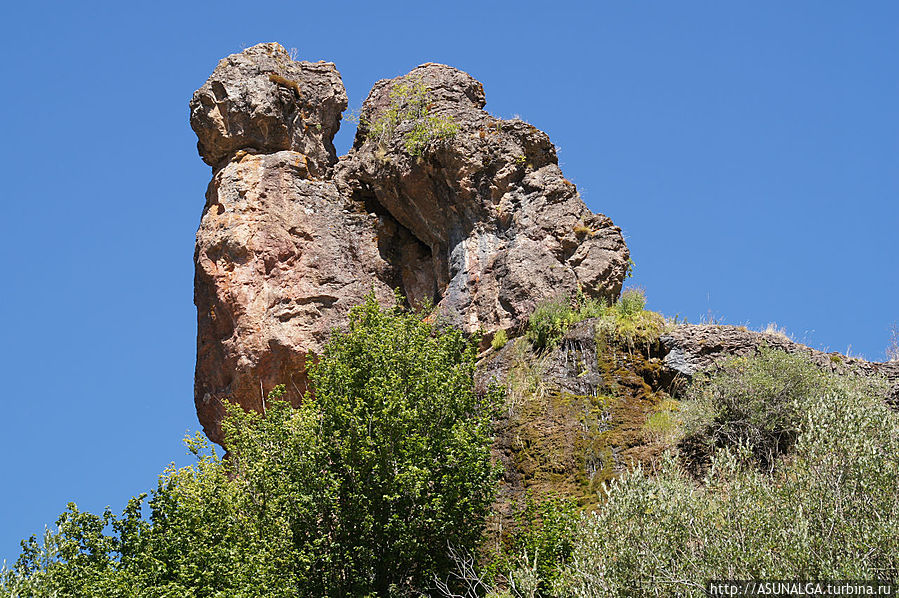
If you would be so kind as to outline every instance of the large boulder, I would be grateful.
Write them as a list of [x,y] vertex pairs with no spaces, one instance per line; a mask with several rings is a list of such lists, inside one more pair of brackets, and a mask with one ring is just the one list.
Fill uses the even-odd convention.
[[[198,353],[194,392],[199,418],[209,438],[220,443],[225,401],[262,412],[268,392],[277,384],[286,384],[287,398],[297,404],[304,394],[306,356],[320,352],[332,328],[346,324],[348,310],[371,291],[383,302],[392,301],[397,288],[415,305],[434,304],[445,319],[469,332],[519,328],[540,299],[577,292],[613,300],[621,289],[630,257],[620,231],[607,217],[592,213],[560,171],[554,148],[545,134],[520,120],[502,121],[487,115],[482,85],[461,71],[443,65],[425,64],[404,77],[378,82],[364,104],[354,149],[338,161],[332,144],[347,98],[339,74],[331,63],[295,62],[279,44],[261,44],[222,60],[191,101],[191,124],[197,134],[199,154],[214,168],[196,244],[195,302],[198,310]],[[421,110],[411,117],[406,109],[411,101]]]
[[[468,74],[448,66],[428,63],[404,76],[377,82],[364,104],[353,150],[337,167],[337,176],[365,194],[370,202],[383,207],[420,243],[429,265],[418,275],[428,283],[416,288],[412,298],[426,299],[438,305],[450,320],[467,331],[520,327],[541,299],[581,288],[586,295],[615,300],[627,273],[629,254],[619,228],[607,217],[589,211],[572,183],[563,177],[554,147],[546,134],[522,120],[499,120],[483,110],[486,102],[482,85]],[[424,105],[426,113],[418,118],[396,119],[396,111],[416,111],[416,103]],[[455,132],[444,137],[427,134],[442,129],[454,128]]]
[[278,43],[264,43],[222,59],[206,83],[195,92],[190,102],[190,123],[198,138],[198,151],[206,163],[216,167],[232,158],[237,150],[247,150],[266,153],[290,149],[304,154],[310,172],[319,173],[337,161],[332,140],[340,125],[340,118],[347,105],[347,95],[334,63],[294,61],[286,50]]

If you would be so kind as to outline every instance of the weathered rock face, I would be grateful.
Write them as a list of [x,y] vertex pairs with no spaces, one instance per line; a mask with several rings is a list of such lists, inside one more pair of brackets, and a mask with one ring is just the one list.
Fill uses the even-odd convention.
[[669,396],[661,366],[660,344],[657,340],[634,350],[612,339],[597,335],[597,320],[591,319],[575,325],[557,345],[544,352],[535,351],[525,337],[516,338],[498,351],[487,354],[479,365],[476,380],[478,391],[485,392],[491,382],[506,386],[506,408],[497,421],[493,453],[495,460],[504,466],[495,509],[509,521],[512,507],[527,491],[541,497],[557,493],[577,499],[584,507],[596,507],[602,484],[636,464],[649,465],[665,447],[646,430],[646,423]]
[[628,252],[619,229],[605,216],[592,214],[558,168],[555,150],[546,135],[522,121],[499,121],[485,113],[483,87],[464,72],[441,65],[424,65],[403,78],[378,82],[363,106],[363,122],[374,123],[397,102],[390,90],[408,81],[420,82],[428,89],[429,114],[450,118],[458,131],[448,139],[433,139],[411,155],[403,140],[416,122],[399,122],[390,135],[372,139],[362,129],[350,154],[337,161],[332,142],[347,98],[334,64],[294,62],[279,44],[262,44],[223,59],[191,101],[191,124],[197,134],[200,154],[214,169],[196,242],[195,302],[198,309],[198,354],[194,392],[199,417],[209,438],[220,443],[224,401],[235,401],[247,409],[262,410],[265,395],[277,384],[286,384],[289,399],[297,403],[305,390],[304,366],[307,354],[319,352],[331,329],[345,323],[348,310],[371,291],[388,303],[397,287],[414,303],[433,302],[447,319],[469,331],[520,327],[539,300],[581,288],[586,295],[613,298],[619,293],[627,268]]
[[296,403],[305,391],[304,376],[306,353],[319,351],[332,327],[344,324],[349,308],[359,303],[372,288],[384,302],[393,298],[391,287],[381,281],[390,279],[390,268],[377,251],[372,217],[345,211],[343,201],[333,182],[309,179],[303,153],[282,151],[269,154],[247,154],[236,157],[216,172],[207,192],[207,203],[197,236],[195,298],[198,311],[198,351],[194,394],[200,419],[208,436],[218,443],[222,440],[219,428],[224,400],[236,400],[247,409],[262,410],[262,399],[276,384],[286,384],[289,399]]
[[358,132],[352,153],[338,165],[338,177],[358,189],[383,208],[420,243],[420,254],[426,258],[410,296],[435,302],[454,323],[466,330],[511,328],[521,325],[540,299],[581,287],[587,295],[616,299],[626,274],[629,255],[620,231],[607,217],[591,213],[559,168],[555,149],[546,134],[521,120],[498,120],[483,110],[485,99],[482,85],[467,74],[445,65],[424,64],[403,77],[378,82],[364,103],[361,115],[362,124],[384,122],[388,111],[397,106],[397,91],[421,86],[429,90],[429,114],[457,125],[458,133],[419,156],[410,155],[406,146],[417,122],[399,123],[393,136],[375,139],[363,125]]
[[317,176],[337,160],[332,138],[339,128],[341,115],[347,106],[347,97],[340,76],[333,63],[294,62],[280,44],[266,42],[222,59],[209,79],[194,95],[190,103],[190,123],[198,138],[198,151],[206,163],[216,168],[229,160],[238,149],[266,153],[290,149],[305,155],[307,169]]

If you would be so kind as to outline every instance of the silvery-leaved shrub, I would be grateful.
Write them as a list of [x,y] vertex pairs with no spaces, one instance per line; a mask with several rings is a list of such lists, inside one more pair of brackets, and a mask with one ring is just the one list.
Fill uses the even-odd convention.
[[[771,375],[764,384],[801,391],[799,396],[772,396],[781,403],[763,411],[773,419],[767,428],[763,418],[754,422],[762,432],[783,427],[795,435],[787,451],[759,453],[758,440],[770,437],[754,433],[724,437],[727,441],[713,451],[699,481],[674,450],[664,456],[655,473],[637,469],[610,483],[606,505],[582,520],[575,537],[572,554],[553,588],[559,596],[702,596],[708,579],[896,579],[899,568],[899,415],[883,404],[881,384],[852,376],[841,378],[804,367],[783,370],[781,381],[776,370],[768,368],[775,357],[763,355],[744,361],[742,371],[749,376]],[[735,384],[734,392],[745,397],[748,381],[731,369],[712,376],[706,385]],[[760,453],[773,459],[768,468],[757,467]],[[719,426],[735,425],[713,411]],[[809,380],[793,380],[798,370],[812,376]]]

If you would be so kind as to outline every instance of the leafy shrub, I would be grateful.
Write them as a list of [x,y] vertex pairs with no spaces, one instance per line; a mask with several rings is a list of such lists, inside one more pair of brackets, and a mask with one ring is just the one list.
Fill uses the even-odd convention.
[[197,465],[164,471],[149,503],[149,521],[141,516],[145,495],[130,501],[122,516],[83,514],[72,504],[42,544],[31,538],[13,567],[2,574],[0,596],[256,597],[400,595],[430,586],[433,576],[449,568],[448,543],[470,549],[479,542],[498,476],[489,456],[495,396],[481,398],[472,391],[476,346],[456,330],[436,329],[419,315],[396,308],[382,310],[372,297],[351,311],[349,331],[334,334],[317,363],[309,363],[309,377],[315,392],[298,410],[277,399],[281,389],[273,389],[265,416],[231,407],[224,425],[230,457],[224,461],[215,456],[201,436],[187,442],[198,457]]
[[[652,477],[639,468],[611,482],[606,503],[600,511],[584,518],[577,527],[572,554],[554,587],[555,594],[574,598],[600,596],[702,596],[708,579],[895,579],[899,571],[899,496],[895,485],[899,470],[899,415],[882,403],[882,386],[853,377],[839,378],[827,373],[823,382],[802,359],[789,356],[781,361],[771,354],[745,359],[739,368],[724,371],[703,384],[738,390],[747,384],[778,400],[772,389],[799,388],[798,417],[794,420],[792,408],[761,411],[772,418],[770,429],[796,428],[791,454],[778,456],[768,470],[756,467],[757,449],[743,437],[714,452],[702,481],[685,470],[675,452],[667,453]],[[718,422],[735,425],[739,422],[721,417]],[[774,362],[784,366],[779,378]]]
[[544,349],[555,345],[561,339],[571,326],[586,319],[603,315],[607,308],[604,301],[587,298],[580,290],[576,295],[570,298],[560,296],[546,300],[538,304],[528,321],[527,337],[535,348]]
[[631,288],[623,291],[620,298],[611,308],[604,311],[597,326],[597,334],[605,339],[621,342],[631,349],[635,348],[638,344],[650,344],[658,339],[668,328],[668,324],[660,314],[645,309],[646,297],[641,289]]
[[684,431],[681,448],[686,458],[698,469],[703,468],[717,449],[742,447],[751,454],[753,462],[759,467],[770,469],[778,456],[791,450],[799,433],[801,424],[812,403],[832,388],[833,380],[805,357],[763,348],[757,357],[730,359],[712,376],[702,376],[692,385],[683,409]]
[[454,551],[456,567],[447,580],[437,584],[440,595],[452,597],[463,596],[480,596],[500,598],[534,597],[547,595],[561,568],[571,556],[576,525],[579,520],[575,501],[558,495],[550,496],[538,501],[530,494],[526,494],[524,500],[513,512],[515,524],[509,536],[492,551],[481,567],[469,553]]
[[402,312],[399,307],[385,313],[372,298],[351,313],[349,333],[335,333],[310,375],[321,419],[319,424],[328,460],[339,484],[340,523],[332,532],[341,546],[346,546],[333,562],[340,579],[350,586],[339,588],[358,596],[373,591],[386,596],[391,585],[422,583],[449,564],[445,551],[435,548],[449,544],[472,546],[479,540],[486,514],[494,494],[497,471],[490,463],[491,420],[498,397],[494,395],[486,405],[472,390],[477,346],[455,329],[437,330],[417,315]]
[[404,148],[410,156],[419,156],[433,141],[449,139],[458,134],[459,128],[452,117],[448,115],[436,115],[429,113],[433,102],[429,89],[421,80],[412,78],[395,84],[389,92],[391,104],[375,121],[360,119],[361,123],[367,130],[367,138],[376,141],[382,146],[387,144],[401,127],[406,129],[403,136]]
[[510,554],[512,563],[518,564],[518,569],[529,567],[535,572],[541,590],[547,590],[550,584],[557,576],[559,568],[571,557],[574,529],[578,519],[575,500],[557,496],[552,496],[538,501],[528,494],[522,508],[515,513],[516,526],[510,538]]

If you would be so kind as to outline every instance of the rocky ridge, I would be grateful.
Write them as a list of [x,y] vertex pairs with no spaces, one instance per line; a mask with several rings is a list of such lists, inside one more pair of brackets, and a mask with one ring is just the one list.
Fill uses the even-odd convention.
[[763,347],[804,355],[821,368],[840,375],[884,378],[891,387],[885,400],[899,410],[899,361],[877,363],[816,350],[793,341],[782,334],[752,331],[740,326],[712,325],[679,325],[631,346],[606,335],[598,319],[588,319],[573,326],[550,351],[536,351],[524,337],[515,339],[502,348],[482,357],[475,382],[483,393],[492,381],[507,387],[507,408],[497,422],[497,436],[492,453],[505,470],[496,509],[508,521],[513,506],[528,490],[540,496],[557,493],[577,499],[586,508],[595,506],[601,485],[637,463],[650,468],[655,458],[671,444],[657,434],[651,418],[673,405],[694,375],[710,372],[729,358],[754,355]]
[[[466,73],[445,65],[426,63],[404,76],[377,82],[362,107],[360,127],[350,153],[338,159],[332,142],[348,99],[334,64],[297,62],[278,43],[260,44],[223,59],[190,101],[190,124],[197,134],[199,154],[214,169],[195,246],[195,301],[198,311],[198,352],[194,394],[199,418],[209,438],[220,443],[224,401],[235,401],[247,409],[262,410],[266,394],[277,384],[287,384],[287,398],[297,404],[305,390],[304,367],[308,355],[319,352],[331,329],[345,323],[348,310],[370,292],[386,303],[397,288],[414,304],[432,303],[448,321],[469,332],[520,329],[539,300],[580,290],[588,296],[615,300],[626,276],[629,255],[620,230],[607,217],[591,212],[559,168],[555,149],[546,134],[520,120],[498,120],[483,110],[486,101],[482,85]],[[424,97],[424,117],[395,119],[396,110]],[[440,119],[452,134],[430,137],[433,119]],[[424,139],[412,151],[408,139]],[[409,100],[409,89],[425,91]]]

